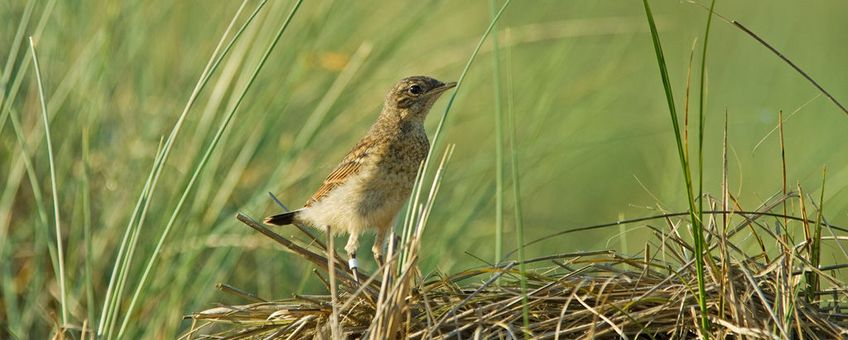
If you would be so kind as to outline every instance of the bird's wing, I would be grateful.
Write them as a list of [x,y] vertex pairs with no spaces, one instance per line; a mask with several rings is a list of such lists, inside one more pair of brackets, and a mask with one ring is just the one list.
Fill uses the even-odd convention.
[[326,196],[334,189],[343,183],[360,170],[365,159],[373,148],[374,144],[372,140],[367,138],[362,140],[349,152],[338,166],[330,173],[321,186],[310,198],[304,206],[308,207]]

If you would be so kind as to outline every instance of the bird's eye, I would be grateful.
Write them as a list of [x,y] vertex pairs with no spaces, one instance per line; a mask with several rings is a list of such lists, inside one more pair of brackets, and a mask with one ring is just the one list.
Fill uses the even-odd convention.
[[422,93],[423,92],[422,88],[418,85],[413,85],[408,88],[408,92],[413,95],[418,95]]

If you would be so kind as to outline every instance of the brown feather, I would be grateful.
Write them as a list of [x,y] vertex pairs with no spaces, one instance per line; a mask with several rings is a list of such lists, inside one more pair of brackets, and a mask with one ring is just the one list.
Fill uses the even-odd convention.
[[320,200],[330,193],[334,189],[345,182],[351,176],[356,174],[360,170],[364,158],[368,155],[368,151],[375,145],[374,141],[370,138],[366,137],[359,142],[345,157],[339,165],[330,173],[321,186],[310,198],[304,206],[307,207]]

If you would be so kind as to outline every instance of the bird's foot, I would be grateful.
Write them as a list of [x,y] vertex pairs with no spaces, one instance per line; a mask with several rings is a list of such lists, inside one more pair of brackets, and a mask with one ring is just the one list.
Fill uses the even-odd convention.
[[357,268],[358,268],[358,261],[355,257],[351,257],[349,260],[348,265],[349,263],[349,268],[355,281],[360,284],[360,280],[359,280]]

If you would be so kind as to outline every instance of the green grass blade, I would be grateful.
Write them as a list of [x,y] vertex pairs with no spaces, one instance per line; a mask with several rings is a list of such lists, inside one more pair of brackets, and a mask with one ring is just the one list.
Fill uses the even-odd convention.
[[[137,223],[129,225],[128,232],[129,238],[124,256],[121,259],[121,264],[117,279],[116,290],[113,299],[112,313],[108,319],[106,336],[111,337],[115,327],[119,310],[130,275],[135,254],[143,221],[140,218]],[[150,198],[150,190],[154,172],[152,170],[148,175],[143,193],[147,194],[138,203],[143,203],[140,207],[136,207],[135,216],[144,216],[147,212],[152,201]],[[161,137],[160,139],[153,165],[153,169],[159,168],[163,165],[164,149]],[[130,220],[135,222],[135,219]]]
[[[224,58],[228,55],[231,49],[267,2],[266,0],[259,3],[252,14],[248,17],[226,46],[222,48],[225,39],[231,31],[236,21],[243,9],[247,1],[245,0],[234,15],[218,43],[193,90],[188,101],[165,143],[164,149],[163,159],[160,166],[156,167],[149,195],[152,197],[156,191],[163,166],[167,161],[175,140],[181,130],[188,113],[194,106],[200,92],[204,89]],[[146,214],[142,214],[138,223],[140,227],[144,222],[146,218]]]
[[[37,175],[29,153],[27,150],[23,129],[16,113],[10,109],[8,117],[12,124],[13,129],[15,133],[21,154],[18,159],[22,162],[33,193],[33,199],[35,202],[38,225],[35,231],[35,244],[48,249],[50,259],[54,269],[58,267],[55,245],[49,242],[49,222],[47,210]],[[29,323],[24,321],[28,316],[9,313],[9,323],[12,328],[13,333],[24,333],[26,328],[23,324]],[[14,282],[10,282],[3,285],[4,294],[8,295],[8,303],[7,308],[17,309],[12,305],[17,303],[17,299],[13,295]],[[4,235],[4,241],[0,243],[0,254],[5,254],[8,248],[6,248],[6,238]],[[39,277],[34,281],[43,282],[43,271],[36,271],[35,275]],[[7,182],[7,190],[19,186],[15,185],[11,185]],[[5,278],[13,279],[14,275],[8,274]],[[23,319],[15,323],[14,317]],[[8,180],[10,180],[15,176],[9,176]],[[11,270],[8,266],[5,270]],[[32,313],[32,309],[29,309],[29,313]]]
[[53,154],[53,147],[43,85],[40,68],[33,39],[29,36],[29,43],[37,82],[43,122],[48,153],[53,204],[54,221],[56,238],[58,269],[58,278],[59,284],[62,322],[60,326],[63,329],[67,324],[68,320],[66,298],[66,287],[64,267],[64,249],[62,241],[61,220],[59,205],[55,166]]
[[511,173],[511,177],[513,184],[514,217],[520,276],[520,281],[522,300],[522,317],[526,339],[532,336],[529,333],[529,311],[527,291],[527,278],[526,273],[524,237],[523,218],[523,212],[521,204],[521,200],[520,177],[518,165],[518,147],[517,143],[512,80],[511,72],[508,72],[508,79],[510,95],[508,98],[508,114]]
[[[495,196],[495,250],[494,263],[500,263],[503,259],[503,223],[504,195],[503,191],[504,177],[503,124],[503,114],[501,106],[501,95],[499,49],[499,42],[497,26],[493,26],[492,37],[493,48],[492,55],[494,102],[495,144],[496,191]],[[490,0],[490,15],[493,21],[497,13],[497,0]]]
[[[23,60],[19,66],[11,86],[6,82],[2,82],[2,90],[4,94],[5,102],[0,103],[0,136],[2,136],[2,132],[6,119],[12,115],[13,105],[16,99],[25,77],[20,75],[28,74],[32,59],[31,54],[27,53],[23,55]],[[3,239],[0,243],[1,248],[6,241],[4,234],[8,226],[7,222],[11,207],[14,202],[15,188],[19,187],[19,182],[15,182],[22,176],[9,176],[7,179],[7,185],[4,189],[0,200],[0,227]],[[51,0],[47,4],[42,12],[33,36],[39,37],[52,13],[56,0]],[[44,213],[44,220],[46,224],[46,213],[39,209],[38,214]],[[32,176],[35,174],[27,168],[28,176]],[[19,127],[18,130],[22,134],[23,129]],[[16,171],[23,171],[18,167]],[[49,117],[52,121],[53,116]],[[16,50],[20,49],[19,45]]]
[[[16,98],[21,85],[25,77],[16,76],[11,86],[7,88],[9,77],[14,73],[12,68],[13,62],[21,47],[21,41],[16,37],[12,49],[7,60],[7,68],[5,68],[3,78],[0,82],[1,87],[0,102],[0,135],[1,135],[12,106]],[[57,0],[50,0],[45,7],[38,22],[33,36],[40,37],[48,19],[51,15]],[[25,54],[17,74],[25,74],[28,70],[30,64],[31,58],[29,54]],[[25,25],[21,24],[17,33],[23,35],[25,32]],[[29,21],[29,15],[25,12],[23,15],[24,21]],[[37,1],[29,1],[32,3],[37,3]]]
[[698,217],[698,211],[694,199],[691,171],[685,153],[681,136],[679,123],[674,102],[673,94],[666,64],[655,22],[647,0],[642,0],[645,10],[651,33],[652,40],[656,55],[664,90],[675,135],[679,157],[687,192],[690,218],[692,222],[695,253],[695,260],[698,283],[698,297],[701,314],[701,326],[704,336],[708,337],[710,327],[707,313],[703,255],[704,245],[702,222]]
[[[710,29],[714,11],[715,4],[715,0],[711,0],[704,36],[700,69],[699,102],[699,120],[698,143],[698,173],[698,223],[701,228],[695,228],[695,238],[696,250],[700,253],[695,257],[702,256],[703,246],[706,242],[703,230],[703,211],[704,193],[703,189],[704,175],[704,158],[703,154],[704,142],[704,134],[706,121],[705,117],[706,85],[706,75],[705,71],[707,60],[707,53]],[[710,322],[708,318],[705,301],[705,288],[703,264],[704,258],[696,260],[702,268],[699,273],[699,289],[701,313],[701,326],[705,331],[705,336],[709,338],[708,332],[710,329]]]
[[452,91],[445,109],[440,119],[435,132],[433,136],[430,149],[424,163],[424,173],[426,174],[429,164],[440,137],[448,115],[459,90],[462,86],[465,78],[469,70],[487,37],[491,33],[500,17],[511,2],[511,0],[507,0],[491,20],[489,26],[480,38],[476,46],[464,67],[457,82],[457,87]]
[[160,139],[151,169],[148,173],[148,175],[134,207],[122,237],[115,265],[112,267],[112,271],[104,299],[100,318],[98,322],[97,334],[100,336],[111,337],[112,330],[120,305],[120,292],[124,289],[119,285],[124,279],[121,273],[125,273],[128,266],[129,250],[129,245],[133,236],[137,233],[137,218],[143,207],[149,200],[150,188],[156,168],[161,165],[163,154],[163,149],[162,140]]
[[0,77],[0,112],[3,112],[0,116],[0,133],[1,135],[9,112],[10,111],[4,110],[5,104],[7,85],[13,73],[12,71],[14,64],[17,59],[23,40],[25,30],[32,15],[34,6],[37,1],[28,1],[23,13],[14,38],[11,45],[2,74]]
[[404,243],[412,231],[412,224],[416,219],[416,215],[419,211],[418,207],[422,183],[425,179],[427,174],[430,162],[445,123],[448,114],[459,90],[471,66],[488,36],[494,28],[495,24],[509,4],[512,0],[507,0],[497,13],[495,14],[486,30],[480,38],[474,50],[465,65],[457,81],[457,85],[451,95],[444,111],[439,121],[435,132],[431,141],[431,147],[421,169],[417,175],[411,198],[407,206],[402,233]]
[[160,254],[165,241],[187,197],[212,153],[216,148],[218,142],[231,121],[248,91],[263,67],[302,3],[304,0],[298,0],[285,20],[281,25],[274,38],[265,51],[242,91],[238,97],[237,101],[221,124],[199,163],[195,168],[191,178],[185,188],[174,210],[159,239],[153,252],[148,261],[139,283],[135,291],[120,328],[117,337],[122,338],[128,325],[135,306],[147,281],[152,268]]
[[[821,191],[819,199],[819,205],[815,221],[812,239],[812,243],[810,246],[810,259],[811,265],[815,268],[820,268],[821,264],[821,240],[821,232],[823,220],[824,200],[824,195],[827,173],[827,167],[825,166],[822,170],[822,174]],[[809,302],[814,302],[816,298],[813,292],[819,291],[820,287],[820,277],[818,273],[813,271],[808,274],[808,280]]]
[[82,194],[83,223],[84,243],[85,247],[84,268],[84,286],[86,297],[86,308],[88,323],[90,325],[94,325],[96,312],[94,278],[93,280],[94,264],[92,238],[92,233],[91,229],[92,225],[91,203],[91,188],[89,175],[90,167],[90,141],[89,130],[85,128],[82,134],[82,184],[81,188]]
[[118,253],[118,259],[114,265],[104,301],[104,306],[98,327],[98,335],[103,335],[107,330],[103,328],[113,323],[117,317],[119,300],[115,293],[123,291],[123,287],[114,287],[121,281],[119,277],[121,272],[125,272],[128,265],[124,254],[128,253],[129,240],[132,233],[134,222],[140,228],[145,218],[144,214],[136,221],[143,202],[149,201],[155,192],[162,166],[166,162],[174,140],[181,130],[185,118],[190,110],[194,105],[199,94],[206,86],[212,74],[214,74],[221,62],[244,31],[267,2],[267,0],[260,2],[252,14],[245,21],[226,46],[222,49],[224,42],[231,31],[247,2],[244,0],[236,12],[218,42],[190,96],[165,145],[161,151],[162,155],[158,155],[145,187],[140,194],[120,245]]
[[[712,0],[709,10],[704,36],[701,59],[700,72],[699,99],[699,117],[698,146],[698,220],[703,222],[703,204],[704,198],[703,185],[704,173],[703,169],[704,163],[703,151],[704,143],[704,134],[706,121],[704,112],[706,97],[706,75],[705,71],[710,29],[716,0]],[[704,238],[703,233],[697,237]]]

